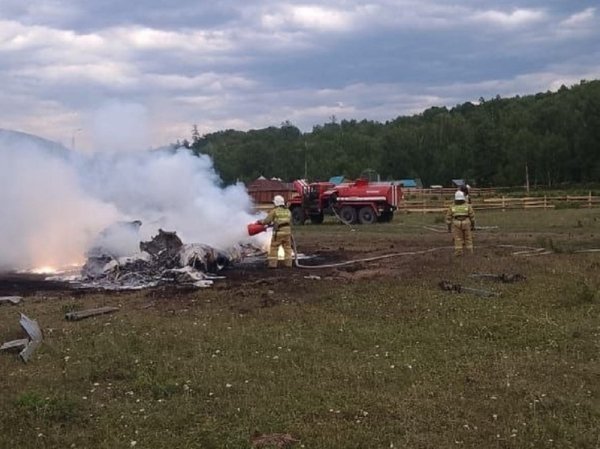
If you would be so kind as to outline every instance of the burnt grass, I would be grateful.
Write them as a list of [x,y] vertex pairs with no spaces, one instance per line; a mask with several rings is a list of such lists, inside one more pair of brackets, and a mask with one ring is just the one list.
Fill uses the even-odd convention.
[[[250,448],[255,434],[287,433],[300,441],[292,447],[321,448],[600,448],[600,253],[576,253],[583,248],[600,248],[600,225],[597,209],[479,214],[478,225],[499,227],[475,234],[476,253],[456,260],[450,249],[323,269],[266,269],[266,263],[236,266],[210,289],[170,286],[131,292],[76,291],[67,285],[44,282],[39,276],[0,275],[0,295],[24,295],[21,305],[0,305],[0,340],[20,339],[19,312],[38,320],[46,338],[27,365],[11,353],[0,354],[0,423],[0,447],[29,448]],[[299,251],[317,257],[304,263],[329,264],[379,255],[451,246],[449,235],[422,228],[436,226],[433,216],[401,216],[391,224],[352,228],[329,223],[295,230]],[[74,322],[64,320],[65,312],[103,306],[119,306],[119,312]],[[494,298],[440,290],[440,280],[500,294]],[[469,276],[475,273],[520,275],[518,282],[506,283]],[[553,253],[539,256],[512,254],[522,249],[502,245],[544,247]]]

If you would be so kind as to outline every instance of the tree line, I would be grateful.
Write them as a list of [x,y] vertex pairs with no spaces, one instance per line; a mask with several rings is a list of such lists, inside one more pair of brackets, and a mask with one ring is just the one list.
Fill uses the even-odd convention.
[[478,104],[467,102],[449,109],[445,107],[433,107],[413,116],[402,116],[384,123],[367,120],[338,120],[334,117],[327,123],[313,127],[312,131],[304,133],[287,120],[277,127],[246,131],[226,130],[200,136],[194,125],[190,142],[186,140],[181,144],[197,154],[208,154],[213,158],[215,167],[225,183],[250,181],[261,175],[289,180],[307,177],[311,181],[328,179],[336,174],[356,178],[366,169],[375,170],[383,180],[420,178],[424,185],[439,184],[447,185],[451,179],[463,178],[478,186],[509,186],[524,185],[527,177],[531,185],[554,186],[561,183],[587,183],[600,181],[600,81],[583,81],[569,88],[562,86],[558,91],[506,98],[480,99]]

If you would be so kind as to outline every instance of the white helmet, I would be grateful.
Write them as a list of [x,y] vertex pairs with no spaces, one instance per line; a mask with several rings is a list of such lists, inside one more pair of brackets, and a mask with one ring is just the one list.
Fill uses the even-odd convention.
[[280,195],[275,195],[273,199],[273,204],[276,206],[284,206],[285,204],[285,199]]
[[460,191],[456,191],[454,199],[456,200],[454,201],[465,201],[465,195],[462,191],[458,190]]

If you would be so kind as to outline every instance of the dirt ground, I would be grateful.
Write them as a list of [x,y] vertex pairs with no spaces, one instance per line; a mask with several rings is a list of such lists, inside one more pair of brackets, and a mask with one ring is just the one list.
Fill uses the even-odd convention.
[[[598,447],[598,323],[600,252],[578,253],[582,249],[600,249],[600,219],[596,211],[567,210],[554,212],[519,214],[482,214],[481,225],[489,228],[475,232],[475,254],[458,258],[453,255],[452,238],[433,216],[404,217],[390,224],[354,228],[331,224],[294,229],[298,252],[310,257],[298,261],[307,267],[267,269],[265,259],[228,268],[210,289],[175,284],[133,291],[83,290],[64,283],[45,281],[42,275],[6,273],[0,275],[0,295],[22,295],[24,299],[20,305],[0,305],[0,331],[5,341],[24,337],[18,323],[20,311],[40,323],[45,341],[26,365],[14,353],[0,356],[0,388],[6,393],[0,404],[0,417],[7,430],[0,435],[0,447],[38,448],[79,447],[229,447],[250,448],[254,432],[292,435],[306,447],[327,448],[533,447]],[[118,312],[75,322],[65,320],[65,313],[104,306],[118,307]],[[440,289],[440,281],[499,294],[491,298]],[[477,273],[520,275],[518,283],[504,283],[472,276]]]
[[[451,235],[439,232],[424,231],[411,234],[369,233],[368,229],[352,230],[342,227],[334,232],[328,233],[327,238],[316,232],[299,232],[296,238],[299,253],[310,257],[298,261],[303,267],[268,269],[265,260],[253,263],[243,263],[219,273],[226,278],[217,280],[212,288],[232,308],[238,307],[242,313],[249,308],[273,305],[270,292],[276,290],[278,297],[287,297],[298,303],[307,300],[316,282],[336,283],[358,282],[375,279],[394,281],[405,279],[423,279],[435,284],[442,280],[451,279],[465,268],[497,273],[516,273],[521,262],[516,262],[512,253],[539,246],[535,241],[541,239],[530,234],[507,234],[492,232],[477,232],[475,254],[457,258],[453,256]],[[18,273],[1,273],[0,278],[0,295],[16,295],[35,298],[76,299],[83,301],[88,297],[96,299],[102,294],[109,303],[111,297],[120,302],[121,298],[128,295],[140,296],[138,292],[125,291],[113,292],[75,287],[65,282],[45,281],[45,275]],[[159,287],[145,289],[142,296],[148,299],[148,303],[141,306],[169,309],[184,307],[187,300],[192,302],[203,289],[184,285],[164,285]],[[254,304],[247,298],[259,298]],[[125,306],[140,307],[126,302]],[[507,248],[502,245],[515,245]]]

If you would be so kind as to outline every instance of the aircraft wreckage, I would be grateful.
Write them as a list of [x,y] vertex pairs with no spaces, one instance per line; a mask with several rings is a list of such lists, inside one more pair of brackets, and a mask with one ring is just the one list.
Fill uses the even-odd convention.
[[210,287],[214,280],[221,278],[220,271],[237,263],[264,255],[264,250],[250,244],[238,244],[224,250],[198,243],[184,244],[176,233],[159,229],[158,234],[149,241],[142,241],[139,245],[140,252],[132,256],[118,257],[111,255],[109,250],[100,246],[93,247],[88,253],[86,262],[81,269],[80,275],[67,279],[82,288],[98,288],[112,290],[139,289],[172,283],[192,285],[198,287]]

